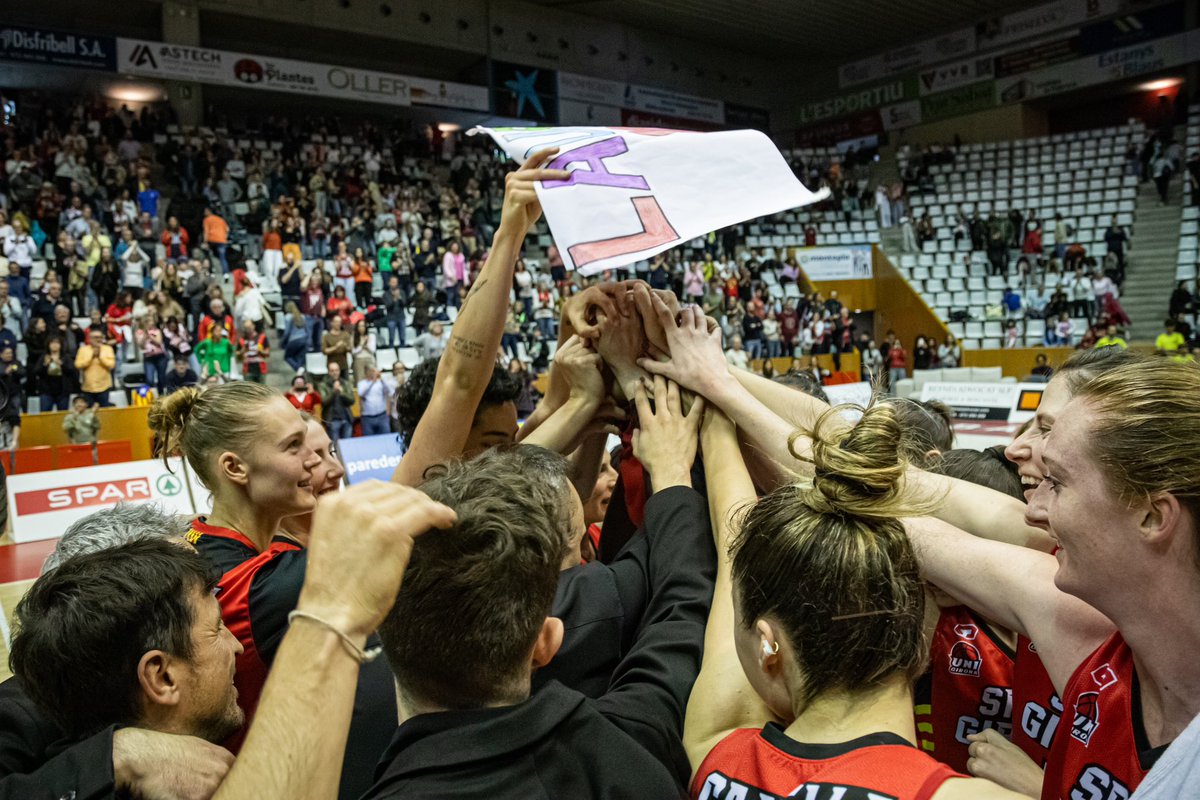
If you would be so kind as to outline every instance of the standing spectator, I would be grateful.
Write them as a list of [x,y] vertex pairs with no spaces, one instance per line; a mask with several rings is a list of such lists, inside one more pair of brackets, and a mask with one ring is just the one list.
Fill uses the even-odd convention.
[[82,394],[89,405],[109,406],[109,393],[113,386],[113,371],[116,366],[116,357],[112,347],[104,343],[104,331],[93,327],[88,333],[88,344],[80,347],[76,353],[75,368],[80,371]]
[[283,263],[283,243],[277,219],[273,218],[267,221],[261,240],[262,253],[261,272],[274,284],[278,282],[279,273]]
[[340,315],[334,314],[329,317],[329,329],[322,338],[322,352],[330,362],[338,365],[341,373],[349,373],[349,361],[348,357],[353,348],[353,340],[350,332],[344,329],[343,319]]
[[388,347],[405,347],[406,337],[406,322],[405,313],[406,303],[404,294],[398,275],[391,275],[388,279],[388,286],[384,297],[385,319],[388,335]]
[[1179,319],[1180,314],[1190,318],[1195,312],[1196,303],[1195,298],[1191,292],[1186,281],[1179,281],[1170,298],[1168,316]]
[[10,331],[16,337],[20,337],[22,332],[24,310],[20,301],[10,294],[9,283],[0,280],[0,313],[3,319],[2,327]]
[[1123,228],[1119,225],[1117,216],[1113,215],[1109,226],[1104,235],[1108,255],[1115,256],[1117,264],[1117,283],[1122,283],[1126,268],[1126,251],[1129,246],[1129,237]]
[[301,372],[305,369],[306,356],[311,338],[309,327],[311,323],[307,317],[300,313],[295,302],[289,301],[284,307],[285,319],[285,326],[280,338],[284,352],[284,360],[297,372]]
[[266,334],[259,331],[250,319],[243,321],[241,335],[238,345],[238,358],[242,365],[242,375],[245,380],[257,383],[265,383],[270,349]]
[[221,325],[211,325],[208,330],[208,336],[198,342],[195,350],[196,357],[201,367],[200,377],[206,380],[215,377],[221,382],[228,380],[231,373],[234,350],[233,346],[228,337],[227,329]]
[[342,439],[351,438],[353,434],[353,422],[352,407],[354,403],[354,388],[348,380],[343,380],[343,371],[338,361],[330,359],[328,363],[327,374],[320,384],[320,397],[322,409],[322,418],[329,436],[335,443]]
[[461,251],[461,244],[455,240],[450,242],[448,249],[443,258],[442,267],[443,287],[446,293],[446,303],[456,307],[460,305],[459,288],[468,288],[465,256]]
[[883,380],[884,356],[874,340],[869,340],[867,344],[861,351],[861,364],[863,372],[863,379],[874,386]]
[[365,318],[359,318],[353,327],[352,336],[352,377],[356,384],[365,377],[367,367],[375,362],[375,336]]
[[347,250],[346,242],[342,241],[338,245],[337,253],[334,258],[334,279],[337,286],[343,289],[343,296],[348,296],[354,293],[354,260]]
[[763,349],[763,319],[752,313],[746,313],[741,321],[742,335],[742,341],[751,360],[760,359]]
[[325,307],[327,323],[332,325],[333,318],[337,317],[341,319],[343,327],[348,326],[354,314],[354,306],[342,285],[338,284],[333,288],[333,296],[326,301]]
[[233,314],[235,323],[241,329],[245,329],[246,323],[251,323],[254,330],[261,332],[265,331],[268,320],[268,311],[266,301],[261,292],[254,283],[254,279],[241,270],[236,270],[234,274],[235,292],[234,310]]
[[532,318],[534,293],[533,282],[533,276],[528,270],[523,259],[517,259],[513,277],[514,285],[514,292],[518,301],[523,305],[525,318],[528,319]]
[[67,412],[62,423],[62,428],[67,434],[70,444],[93,444],[97,443],[100,426],[100,420],[97,411],[101,406],[94,402],[89,406],[88,399],[84,394],[74,397],[71,410]]
[[167,226],[161,237],[161,241],[165,249],[167,260],[177,262],[188,259],[189,237],[187,230],[181,226],[177,217],[172,215],[168,219]]
[[1158,151],[1152,161],[1150,169],[1160,198],[1160,205],[1166,205],[1168,201],[1168,194],[1170,182],[1173,172],[1172,165],[1165,148],[1159,147]]
[[366,436],[390,433],[390,427],[388,416],[388,401],[390,393],[377,366],[373,363],[366,366],[365,377],[356,384],[360,405],[360,416],[362,435]]
[[412,345],[416,348],[421,360],[440,357],[444,351],[449,339],[440,322],[435,321],[429,324],[428,330],[417,337]]
[[1022,253],[1035,256],[1039,259],[1043,254],[1043,241],[1041,228],[1036,220],[1031,219],[1026,223],[1027,229],[1021,249]]
[[735,368],[744,370],[749,369],[750,356],[744,348],[742,338],[736,334],[730,338],[730,343],[725,352],[725,358],[728,365]]
[[295,407],[299,410],[313,415],[320,402],[320,397],[309,383],[305,375],[298,374],[293,379],[289,391],[285,393],[285,398]]
[[934,352],[930,341],[924,336],[918,335],[915,340],[913,355],[913,364],[914,372],[918,370],[927,370],[931,368]]
[[888,369],[889,387],[894,395],[899,381],[904,380],[907,376],[907,354],[898,338],[891,343],[886,355]]
[[153,219],[159,216],[159,207],[160,193],[147,181],[143,188],[138,192],[137,199],[139,211]]
[[22,276],[28,280],[31,274],[33,262],[38,250],[37,242],[26,230],[22,216],[15,216],[12,222],[12,232],[0,244],[3,254],[11,263],[16,264]]
[[352,267],[355,301],[358,308],[365,309],[369,306],[371,302],[374,274],[371,262],[366,256],[361,248],[355,250],[355,255]]
[[229,226],[225,219],[218,214],[210,207],[206,205],[202,225],[204,241],[209,249],[216,256],[222,267],[223,272],[228,273],[230,269],[227,254],[229,231]]
[[187,356],[176,355],[173,364],[173,368],[168,374],[164,382],[163,395],[171,394],[181,388],[197,385],[199,379],[197,373],[191,368]]
[[762,333],[766,346],[766,355],[768,359],[779,358],[782,354],[782,341],[779,321],[775,312],[773,309],[767,311],[766,317],[762,321]]
[[1191,189],[1191,203],[1194,207],[1200,205],[1200,152],[1193,151],[1186,163],[1187,179]]
[[938,347],[938,363],[940,368],[955,368],[960,365],[962,358],[961,346],[958,342],[953,334],[947,334],[946,338],[943,344]]
[[141,348],[146,384],[157,389],[160,395],[164,394],[166,377],[168,370],[169,358],[165,336],[157,321],[156,316],[152,313],[140,319],[134,334],[134,342]]
[[63,340],[56,335],[47,340],[47,349],[32,366],[33,380],[33,390],[39,397],[40,411],[67,411],[71,393],[76,390],[77,372],[63,348]]
[[90,283],[91,288],[95,296],[95,305],[100,308],[107,308],[115,302],[123,280],[122,270],[118,262],[114,259],[112,249],[106,246],[101,248],[99,259],[92,268]]
[[310,351],[317,351],[321,349],[322,338],[325,331],[325,322],[326,312],[324,292],[319,275],[314,273],[310,275],[307,285],[300,298],[298,305],[300,312],[307,318],[306,328],[310,331],[311,341],[309,347]]
[[691,261],[686,268],[684,278],[684,294],[687,301],[694,304],[700,304],[703,298],[706,283],[703,265],[698,261]]

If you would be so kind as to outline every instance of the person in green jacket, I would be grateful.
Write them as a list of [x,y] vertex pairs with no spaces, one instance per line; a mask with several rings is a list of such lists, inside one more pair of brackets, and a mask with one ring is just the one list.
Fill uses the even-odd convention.
[[97,440],[100,427],[100,421],[97,415],[98,405],[94,404],[89,408],[86,398],[81,395],[74,398],[72,410],[67,413],[63,420],[62,427],[67,434],[71,444],[94,444]]
[[201,365],[201,378],[207,378],[214,375],[226,380],[231,372],[234,349],[227,337],[224,327],[219,325],[215,325],[211,328],[209,337],[198,344],[195,349],[195,354]]

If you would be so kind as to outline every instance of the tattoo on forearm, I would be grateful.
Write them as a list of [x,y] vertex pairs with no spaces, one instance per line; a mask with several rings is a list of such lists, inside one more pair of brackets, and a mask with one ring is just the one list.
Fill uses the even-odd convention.
[[466,309],[468,303],[475,294],[479,290],[487,283],[488,279],[485,277],[479,279],[468,291],[467,295],[463,300],[460,307],[459,312],[460,313]]
[[482,357],[484,347],[482,343],[457,336],[452,336],[451,344],[455,353],[465,358],[478,359]]

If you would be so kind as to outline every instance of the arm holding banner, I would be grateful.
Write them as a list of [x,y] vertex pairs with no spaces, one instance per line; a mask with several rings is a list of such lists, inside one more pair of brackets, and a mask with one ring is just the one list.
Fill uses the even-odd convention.
[[469,434],[473,416],[491,377],[500,345],[516,260],[527,232],[542,214],[534,185],[537,180],[565,179],[567,171],[542,169],[543,165],[558,152],[555,148],[530,157],[520,169],[507,175],[505,196],[500,225],[494,237],[490,255],[468,295],[454,325],[450,341],[438,369],[431,401],[414,432],[411,445],[396,469],[392,480],[407,485],[418,484],[427,466],[460,455]]

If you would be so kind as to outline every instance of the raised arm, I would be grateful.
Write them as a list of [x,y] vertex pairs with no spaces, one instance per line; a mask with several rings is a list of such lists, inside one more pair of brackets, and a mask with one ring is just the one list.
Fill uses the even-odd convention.
[[756,500],[755,490],[742,459],[734,426],[720,411],[709,410],[701,427],[701,446],[703,451],[709,510],[717,553],[717,575],[712,605],[706,628],[702,665],[688,703],[684,729],[684,742],[693,774],[711,750],[733,730],[743,727],[758,727],[773,719],[773,715],[751,686],[739,662],[733,639],[735,620],[729,547],[733,537],[732,516],[739,508]]
[[[599,355],[589,348],[588,343],[574,335],[556,353],[552,372],[558,372],[570,389],[567,400],[535,429],[522,437],[524,428],[517,438],[524,444],[536,445],[565,454],[574,450],[583,434],[591,429],[593,420],[604,426],[605,419],[596,419],[603,404],[609,420],[624,413],[604,403],[607,393],[601,371],[602,363]],[[618,428],[606,426],[599,433],[619,433]]]
[[1031,638],[1057,691],[1061,692],[1074,670],[1115,629],[1110,621],[1092,606],[1056,588],[1054,580],[1058,565],[1054,556],[1027,548],[972,536],[942,521],[927,517],[904,520],[924,577],[983,616]]
[[1053,548],[1053,541],[1045,531],[1026,525],[1024,518],[1025,504],[1015,498],[985,487],[958,479],[913,468],[908,469],[907,480],[910,487],[930,497],[942,498],[933,515],[948,524],[982,538],[1029,548],[1048,554]]
[[567,171],[541,168],[558,152],[553,148],[531,156],[519,170],[508,174],[500,225],[494,237],[490,254],[462,307],[453,327],[450,342],[440,362],[430,403],[414,432],[411,444],[394,473],[393,481],[415,486],[430,465],[460,455],[468,437],[472,419],[491,377],[500,346],[513,278],[514,267],[526,234],[542,213],[534,185],[537,180],[562,180],[569,176]]
[[239,800],[251,797],[336,798],[353,705],[360,662],[353,649],[360,650],[395,602],[416,536],[434,527],[446,527],[454,521],[454,512],[413,489],[370,481],[321,500],[315,514],[306,576],[294,622],[281,644],[245,744],[213,800]]

